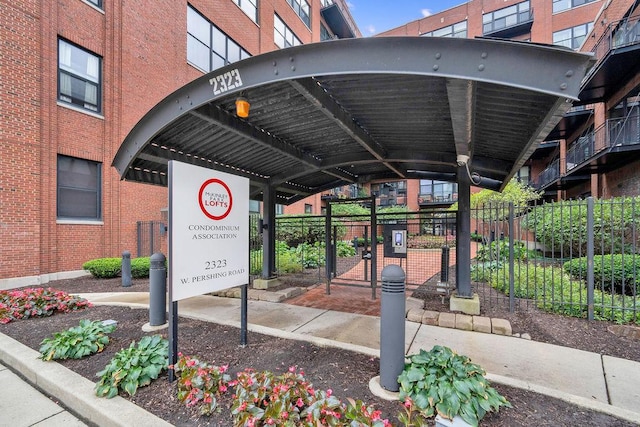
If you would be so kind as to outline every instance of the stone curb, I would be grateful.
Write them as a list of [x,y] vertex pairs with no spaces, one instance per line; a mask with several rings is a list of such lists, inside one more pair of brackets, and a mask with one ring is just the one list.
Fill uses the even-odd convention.
[[40,353],[3,334],[0,334],[0,361],[48,395],[53,396],[65,406],[86,420],[102,427],[127,427],[132,425],[132,419],[138,425],[163,427],[172,425],[119,396],[109,399],[96,396],[94,390],[95,384],[82,376],[53,361],[43,361],[38,358]]
[[[485,333],[492,333],[498,335],[513,336],[511,325],[508,320],[481,316],[469,315],[459,313],[439,312],[414,307],[408,309],[406,316],[407,321],[429,325],[455,329]],[[522,334],[521,338],[530,339],[529,334]],[[516,336],[521,337],[517,333]],[[407,305],[414,305],[408,303]]]

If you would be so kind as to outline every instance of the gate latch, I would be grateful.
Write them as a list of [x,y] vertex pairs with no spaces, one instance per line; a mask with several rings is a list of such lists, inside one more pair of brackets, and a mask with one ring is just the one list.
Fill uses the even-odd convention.
[[371,259],[372,257],[372,255],[370,251],[363,251],[362,255],[362,259]]

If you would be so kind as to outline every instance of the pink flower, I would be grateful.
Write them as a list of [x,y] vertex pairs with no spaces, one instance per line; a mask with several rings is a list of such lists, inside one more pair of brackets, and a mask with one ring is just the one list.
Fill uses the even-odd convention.
[[299,397],[296,403],[296,406],[299,407],[303,407],[304,405],[304,403],[302,399],[300,398]]
[[332,393],[332,389],[327,389],[326,393],[327,395],[327,397],[330,397],[331,396],[333,392]]
[[284,412],[281,412],[280,417],[286,420],[287,418],[288,420],[289,414],[287,411],[282,411]]

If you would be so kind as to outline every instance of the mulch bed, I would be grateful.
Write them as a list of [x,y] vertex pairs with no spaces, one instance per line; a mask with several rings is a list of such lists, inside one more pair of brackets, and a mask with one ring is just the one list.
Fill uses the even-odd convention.
[[[240,371],[248,367],[282,373],[290,366],[297,366],[305,371],[305,375],[317,388],[330,389],[341,399],[349,397],[362,400],[373,405],[396,424],[396,416],[402,409],[399,403],[382,400],[370,393],[368,386],[369,379],[379,374],[379,359],[340,349],[319,347],[310,343],[284,339],[248,332],[248,347],[240,347],[240,333],[238,329],[189,319],[181,319],[179,327],[179,351],[214,364],[229,364],[231,373]],[[48,318],[21,320],[0,326],[0,332],[10,336],[37,350],[42,340],[54,333],[77,325],[80,319],[116,319],[119,327],[111,335],[111,342],[102,353],[79,360],[62,361],[63,365],[93,381],[97,380],[95,374],[104,367],[117,351],[143,336],[142,325],[148,321],[148,310],[101,306],[67,314],[58,314]],[[566,318],[533,311],[521,311],[514,314],[494,306],[492,317],[508,318],[516,331],[528,332],[534,339],[640,361],[640,343],[617,336],[607,331],[608,323]],[[514,408],[504,408],[499,413],[489,414],[481,422],[481,426],[533,426],[546,425],[567,426],[588,425],[611,426],[631,426],[635,424],[530,391],[494,384],[495,388],[511,402]],[[149,386],[140,389],[134,397],[122,396],[175,425],[184,426],[232,426],[229,414],[230,396],[222,397],[220,404],[223,411],[208,417],[201,417],[195,409],[186,407],[177,401],[175,385],[170,384],[165,373]],[[134,280],[132,287],[122,288],[120,279],[98,280],[88,277],[50,282],[49,286],[69,292],[148,291],[148,279]],[[448,304],[443,305],[440,297],[425,289],[414,291],[414,296],[424,298],[426,308],[445,310]],[[290,278],[285,285],[293,285]],[[159,333],[166,337],[166,330]]]

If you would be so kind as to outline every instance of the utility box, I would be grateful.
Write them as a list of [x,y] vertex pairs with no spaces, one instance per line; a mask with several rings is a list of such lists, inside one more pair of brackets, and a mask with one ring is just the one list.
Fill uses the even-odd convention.
[[384,257],[397,258],[406,258],[407,252],[407,228],[406,224],[385,224],[383,231],[384,253]]

